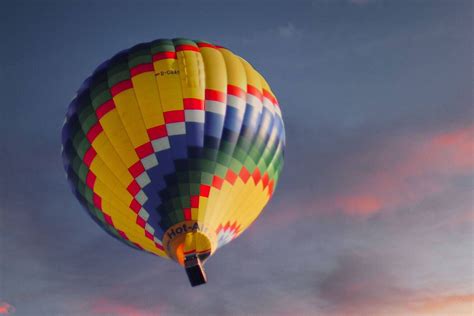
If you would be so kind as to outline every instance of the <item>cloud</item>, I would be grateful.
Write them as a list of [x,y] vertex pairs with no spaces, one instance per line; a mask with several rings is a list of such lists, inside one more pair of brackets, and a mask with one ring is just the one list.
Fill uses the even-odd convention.
[[365,194],[367,195],[362,194],[360,195],[348,196],[342,197],[337,200],[336,206],[340,208],[347,214],[359,216],[367,216],[373,214],[377,212],[382,208],[382,204],[378,197],[373,195]]
[[301,30],[297,30],[295,26],[290,22],[288,22],[288,24],[283,26],[279,26],[278,29],[278,33],[281,37],[286,38],[290,38],[296,35],[299,35],[300,31]]
[[120,301],[116,301],[102,298],[93,302],[88,309],[91,314],[98,315],[109,315],[132,316],[147,316],[160,315],[162,311],[157,310],[149,311],[131,304],[125,304]]
[[474,310],[474,294],[462,294],[460,295],[442,295],[435,297],[431,297],[418,301],[412,309],[414,312],[425,315],[457,315],[459,316],[464,315],[468,316],[473,314]]
[[474,310],[474,293],[465,294],[443,293],[446,289],[436,288],[425,289],[423,288],[415,289],[401,283],[397,275],[391,272],[389,262],[384,256],[372,252],[351,252],[339,257],[335,267],[319,284],[318,296],[327,302],[324,315],[388,315],[396,316],[400,315],[460,315],[471,315]]
[[15,308],[11,305],[5,302],[0,302],[0,315],[11,315],[9,314],[15,312]]
[[341,167],[346,173],[345,184],[341,185],[340,189],[329,194],[327,198],[318,199],[314,202],[316,208],[337,210],[348,215],[366,217],[380,212],[409,206],[417,203],[430,196],[441,193],[452,185],[456,177],[469,176],[474,169],[473,149],[474,145],[474,125],[443,132],[437,132],[427,135],[411,135],[407,137],[384,140],[347,161],[341,161]]
[[395,276],[391,275],[387,269],[384,258],[376,254],[364,252],[352,252],[339,257],[335,267],[319,285],[319,296],[333,307],[327,312],[332,315],[354,315],[369,314],[376,315],[376,312],[382,307],[386,309],[387,313],[392,312],[398,309],[397,304],[406,299],[408,290],[402,288],[397,284]]
[[474,223],[474,207],[472,203],[468,206],[469,207],[452,218],[449,224],[454,227],[465,224],[470,224]]
[[292,22],[289,21],[285,24],[277,24],[272,28],[268,28],[263,30],[257,31],[250,33],[246,36],[241,39],[244,45],[252,47],[256,45],[261,46],[266,48],[271,47],[275,48],[282,49],[286,52],[290,53],[294,53],[294,49],[288,49],[288,43],[296,44],[300,41],[304,32]]

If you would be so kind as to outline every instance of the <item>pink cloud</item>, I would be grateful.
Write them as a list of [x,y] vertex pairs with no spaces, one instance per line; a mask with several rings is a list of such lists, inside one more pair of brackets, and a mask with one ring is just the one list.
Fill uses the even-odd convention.
[[400,316],[410,315],[425,316],[444,316],[448,315],[465,316],[472,316],[474,312],[474,294],[464,294],[438,295],[422,298],[425,294],[421,292],[408,291],[409,292],[401,296],[396,294],[392,296],[380,297],[375,301],[368,300],[355,305],[350,306],[344,304],[325,314],[327,316],[344,316],[367,315],[379,316],[383,315]]
[[15,311],[15,308],[11,305],[5,302],[0,302],[0,315],[9,315]]
[[[351,165],[341,167],[348,170],[348,176],[353,181],[339,191],[322,199],[318,199],[313,206],[319,209],[328,210],[336,209],[345,214],[353,216],[366,217],[383,211],[414,204],[433,194],[441,192],[451,185],[451,179],[456,176],[471,174],[474,170],[474,125],[470,127],[427,135],[414,135],[408,139],[397,139],[388,141],[379,148],[375,148],[352,159]],[[363,168],[369,170],[361,172]]]
[[474,311],[474,294],[465,294],[463,295],[442,295],[421,300],[415,303],[415,307],[412,308],[413,311],[423,315],[473,315]]
[[96,301],[90,306],[90,310],[93,314],[106,315],[129,316],[153,316],[160,315],[162,311],[157,310],[149,311],[134,305],[128,304],[124,304],[123,302],[102,298]]
[[445,165],[445,166],[458,171],[472,171],[474,167],[474,126],[469,127],[437,135],[432,141],[431,145],[433,150],[438,152],[440,158]]
[[381,209],[382,205],[377,196],[368,194],[367,195],[361,194],[362,195],[344,196],[336,200],[336,206],[344,210],[347,214],[365,216],[373,214],[377,212]]

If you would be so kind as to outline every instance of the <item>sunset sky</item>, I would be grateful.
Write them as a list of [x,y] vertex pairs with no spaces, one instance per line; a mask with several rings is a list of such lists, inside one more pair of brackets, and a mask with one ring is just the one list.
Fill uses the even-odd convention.
[[[2,40],[0,55],[1,122],[0,189],[0,315],[108,315],[131,316],[168,315],[431,315],[474,315],[474,122],[472,62],[472,0],[426,0],[200,1],[33,1],[0,1],[0,33]],[[201,39],[222,45],[248,60],[268,81],[280,102],[286,126],[287,144],[285,166],[275,195],[255,224],[240,237],[216,253],[206,264],[209,284],[192,289],[183,270],[175,263],[126,247],[103,232],[81,208],[65,180],[60,151],[60,133],[67,106],[84,79],[102,62],[117,52],[143,41],[175,37]]]

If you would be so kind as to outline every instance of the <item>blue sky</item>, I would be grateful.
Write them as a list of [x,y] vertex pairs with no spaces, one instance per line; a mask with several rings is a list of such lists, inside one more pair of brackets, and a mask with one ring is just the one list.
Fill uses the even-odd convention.
[[[5,1],[0,4],[0,32],[2,39],[0,83],[2,96],[0,178],[0,314],[29,315],[235,315],[470,315],[474,310],[473,231],[473,155],[474,135],[472,85],[472,1],[451,1],[317,0],[313,1],[141,1]],[[71,194],[64,175],[60,154],[60,131],[68,103],[84,79],[103,61],[118,51],[143,41],[177,37],[203,39],[229,48],[252,63],[267,79],[280,102],[286,126],[287,144],[285,169],[274,197],[256,223],[238,239],[218,252],[206,264],[210,283],[200,288],[191,288],[182,270],[172,262],[130,249],[105,234],[92,222]]]

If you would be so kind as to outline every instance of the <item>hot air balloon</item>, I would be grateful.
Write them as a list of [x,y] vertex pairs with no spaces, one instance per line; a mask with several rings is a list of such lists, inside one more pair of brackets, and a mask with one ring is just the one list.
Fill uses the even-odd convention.
[[237,237],[253,223],[273,194],[283,165],[285,142],[284,126],[278,102],[264,78],[246,61],[226,48],[203,41],[184,39],[158,39],[120,52],[99,66],[91,76],[85,80],[69,106],[62,132],[62,151],[64,166],[74,194],[95,222],[112,236],[130,246],[177,262],[184,267],[192,286],[208,282],[202,264],[218,249]]

